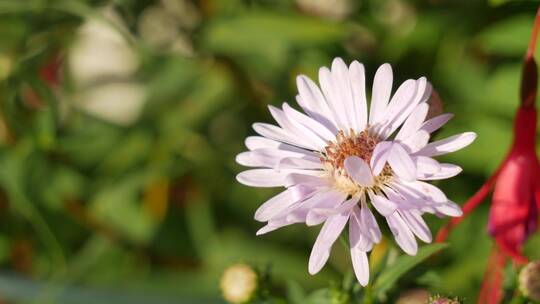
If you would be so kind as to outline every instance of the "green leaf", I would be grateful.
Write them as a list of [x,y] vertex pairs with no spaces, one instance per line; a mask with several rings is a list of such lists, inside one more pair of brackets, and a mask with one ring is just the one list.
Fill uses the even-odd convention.
[[425,246],[419,249],[418,253],[414,256],[402,255],[391,265],[384,269],[376,281],[373,286],[376,294],[381,295],[383,294],[393,287],[399,279],[409,271],[435,253],[449,246],[445,244],[438,243]]
[[528,15],[518,15],[499,22],[489,27],[478,36],[478,41],[487,52],[494,54],[512,56],[523,56],[527,48],[532,26],[534,22],[532,15],[526,14]]

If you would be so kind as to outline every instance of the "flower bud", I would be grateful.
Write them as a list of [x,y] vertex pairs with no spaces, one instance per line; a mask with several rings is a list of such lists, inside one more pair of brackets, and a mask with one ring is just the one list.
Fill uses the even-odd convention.
[[528,263],[521,271],[519,275],[519,288],[523,295],[528,298],[535,301],[540,301],[540,260]]
[[250,300],[254,294],[257,288],[257,273],[247,264],[240,263],[231,266],[226,269],[221,279],[220,285],[224,299],[229,302],[235,304],[244,303]]

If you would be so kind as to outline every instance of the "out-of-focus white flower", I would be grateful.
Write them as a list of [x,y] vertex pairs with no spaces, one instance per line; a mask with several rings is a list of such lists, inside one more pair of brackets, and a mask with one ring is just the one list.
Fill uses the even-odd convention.
[[528,298],[535,301],[540,301],[540,261],[529,262],[520,272],[519,277],[519,288],[523,295]]
[[236,159],[239,164],[253,168],[238,174],[237,180],[246,185],[256,187],[285,187],[286,189],[263,204],[255,213],[255,220],[268,223],[256,233],[263,234],[294,223],[305,223],[309,226],[323,224],[309,259],[309,273],[314,274],[320,271],[327,262],[333,245],[348,222],[350,249],[353,267],[359,283],[364,286],[369,282],[369,268],[367,254],[381,239],[381,232],[372,211],[372,207],[385,219],[398,245],[409,255],[415,255],[418,249],[417,238],[425,242],[432,242],[432,235],[422,216],[425,212],[441,216],[461,216],[462,212],[459,206],[449,200],[441,190],[425,181],[446,179],[461,173],[461,168],[453,164],[439,163],[434,157],[460,150],[474,141],[476,133],[467,132],[429,143],[430,134],[442,127],[453,115],[445,114],[426,120],[429,108],[428,103],[432,90],[425,77],[405,80],[392,96],[393,73],[390,64],[383,64],[375,74],[368,116],[366,81],[363,65],[356,61],[348,66],[339,58],[335,58],[330,68],[322,67],[319,71],[320,88],[306,76],[297,77],[298,94],[296,99],[304,114],[285,103],[281,109],[270,106],[270,111],[279,126],[257,122],[252,126],[259,135],[246,138],[247,152],[239,154]]
[[306,13],[322,17],[333,20],[341,20],[345,18],[352,12],[353,8],[353,2],[349,0],[295,0],[299,8]]
[[80,95],[76,97],[76,102],[79,108],[92,115],[97,116],[104,120],[121,125],[128,125],[134,122],[138,117],[144,105],[145,99],[145,90],[142,84],[131,82],[122,83],[114,82],[104,84],[91,89],[82,91]]
[[221,286],[224,299],[231,303],[244,303],[251,299],[257,288],[257,275],[253,269],[248,265],[240,263],[231,266],[226,269],[221,279],[220,287]]
[[74,96],[70,96],[69,100],[74,100],[74,106],[94,116],[112,123],[123,125],[127,125],[133,122],[139,117],[145,101],[145,87],[132,79],[139,68],[139,58],[134,50],[120,31],[127,31],[121,19],[111,7],[107,7],[102,10],[102,14],[109,22],[99,19],[89,18],[79,29],[77,39],[68,56],[69,67],[77,88]]
[[[98,79],[128,77],[138,70],[139,64],[139,60],[136,54],[119,30],[106,22],[98,19],[90,18],[79,28],[77,40],[69,53],[69,65],[73,76],[77,84],[83,85],[94,82]],[[103,9],[103,15],[107,18],[120,29],[124,28],[117,14],[110,8]]]

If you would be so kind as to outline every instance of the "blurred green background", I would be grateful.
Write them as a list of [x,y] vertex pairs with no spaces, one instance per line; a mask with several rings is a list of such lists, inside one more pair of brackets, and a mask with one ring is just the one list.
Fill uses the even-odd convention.
[[[376,68],[385,61],[393,64],[395,85],[408,78],[428,77],[443,100],[444,109],[457,115],[436,137],[469,130],[479,133],[477,141],[468,148],[444,158],[462,165],[465,171],[457,178],[437,183],[453,200],[461,204],[472,195],[502,159],[511,141],[512,118],[517,104],[521,62],[527,46],[538,2],[494,0],[487,1],[449,0],[414,1],[390,0],[113,0],[0,0],[0,303],[222,303],[218,282],[226,266],[243,261],[264,272],[268,268],[277,294],[291,302],[290,290],[310,292],[340,281],[342,272],[351,268],[349,255],[337,242],[324,272],[312,277],[307,272],[308,257],[318,229],[296,225],[257,238],[254,233],[262,225],[252,220],[255,209],[278,189],[255,189],[238,184],[234,177],[242,168],[233,161],[236,154],[244,150],[243,138],[254,133],[249,126],[256,121],[272,121],[266,106],[295,100],[295,75],[302,73],[316,79],[317,70],[338,55],[348,62],[356,59],[365,64],[369,87]],[[451,234],[448,248],[414,268],[388,292],[389,304],[402,292],[415,287],[458,296],[474,303],[492,244],[485,230],[488,202]],[[529,257],[540,258],[540,239],[536,236],[526,246]],[[434,232],[445,221],[426,215]]]

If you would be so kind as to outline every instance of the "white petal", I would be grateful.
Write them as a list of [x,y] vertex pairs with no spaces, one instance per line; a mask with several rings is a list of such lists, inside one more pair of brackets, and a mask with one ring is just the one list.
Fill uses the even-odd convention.
[[301,158],[291,157],[287,157],[280,160],[276,167],[279,169],[322,169],[323,167],[319,159],[315,157],[305,157]]
[[325,221],[329,217],[341,213],[350,213],[351,209],[357,204],[359,198],[352,198],[344,202],[340,206],[335,203],[343,200],[346,196],[339,196],[336,200],[332,202],[328,202],[326,206],[321,204],[321,205],[308,211],[306,219],[306,225],[311,226],[317,225]]
[[369,191],[368,193],[372,204],[379,213],[384,216],[387,216],[393,213],[398,207],[398,205],[394,202],[389,200],[385,197],[381,195],[377,195]]
[[313,187],[321,187],[327,185],[328,185],[328,181],[326,179],[319,176],[310,175],[294,173],[290,173],[292,174],[287,175],[285,181],[285,186],[288,187],[299,184],[305,185]]
[[399,210],[400,214],[407,224],[413,233],[421,240],[427,243],[431,243],[432,239],[432,235],[429,228],[423,219],[419,211],[413,210],[406,211],[404,210]]
[[309,261],[309,268],[308,266],[309,273],[313,275],[319,272],[326,263],[329,257],[330,251],[333,244],[341,233],[349,217],[349,213],[341,213],[328,218],[321,229],[312,250]]
[[283,111],[275,107],[270,105],[268,107],[271,114],[278,123],[283,129],[291,138],[295,138],[298,142],[302,143],[304,146],[313,147],[317,149],[321,149],[326,146],[326,142],[314,133],[304,126],[299,123],[295,121],[291,121]]
[[299,222],[307,222],[307,217],[312,210],[316,209],[320,209],[317,215],[324,215],[322,211],[323,209],[330,210],[335,209],[346,199],[346,195],[340,192],[324,190],[322,190],[317,193],[313,194],[311,197],[300,203],[294,206],[291,206],[289,210],[285,210],[277,216],[287,216],[287,218],[292,219]]
[[349,70],[347,66],[341,58],[335,58],[332,63],[331,71],[334,85],[334,90],[335,96],[342,107],[341,107],[344,112],[348,126],[354,130],[358,129],[357,119],[355,113],[355,107],[351,87],[351,82],[349,78]]
[[295,146],[305,148],[311,150],[316,150],[318,147],[311,145],[297,139],[296,137],[292,136],[283,129],[273,125],[264,123],[253,123],[253,129],[259,134],[263,136],[277,141],[282,142]]
[[418,156],[413,158],[417,169],[417,173],[422,176],[436,173],[440,171],[441,170],[441,166],[439,162],[438,162],[432,158],[423,156]]
[[370,169],[368,164],[361,158],[356,156],[350,156],[345,159],[344,164],[345,170],[346,168],[347,173],[354,181],[360,185],[365,187],[369,187],[373,185],[374,181],[373,176]]
[[458,205],[453,202],[449,201],[446,202],[433,205],[437,212],[441,213],[441,214],[454,217],[458,217],[463,215],[463,213],[461,209]]
[[297,77],[297,85],[299,92],[299,98],[296,100],[308,115],[322,124],[334,134],[338,131],[333,117],[322,93],[315,83],[310,79],[303,75]]
[[392,232],[397,243],[402,248],[404,252],[410,255],[416,255],[418,246],[413,234],[405,222],[397,212],[396,212],[386,218],[389,227]]
[[392,142],[388,141],[383,141],[378,143],[374,149],[370,162],[370,165],[372,169],[373,175],[378,176],[383,169],[387,161],[389,152],[392,147]]
[[326,67],[321,67],[319,70],[319,82],[329,108],[332,114],[335,119],[337,126],[342,130],[348,130],[350,127],[347,117],[345,107],[343,101],[339,97],[337,92],[338,88],[333,79],[331,71]]
[[430,137],[430,134],[426,131],[422,129],[418,130],[414,135],[410,136],[402,141],[401,144],[407,149],[409,153],[414,153],[425,147],[429,141]]
[[[309,151],[301,150],[299,152],[275,149],[271,148],[263,148],[241,153],[236,157],[236,161],[244,166],[273,168],[278,167],[279,163],[284,159],[292,158],[297,159],[303,159],[307,161],[311,161],[320,165],[315,168],[322,168],[319,158],[314,155],[317,155]],[[312,169],[312,165],[306,165],[305,169]],[[300,165],[294,167],[302,169]]]
[[362,231],[361,216],[360,208],[358,206],[354,206],[350,215],[349,224],[349,242],[351,248],[356,247],[361,250],[366,252],[371,250],[373,246],[373,243],[369,236],[366,235],[367,231],[365,232]]
[[256,235],[261,235],[278,229],[282,227],[290,225],[295,223],[296,222],[289,221],[284,218],[280,218],[282,219],[273,220],[269,221],[268,224],[259,229],[256,233]]
[[307,155],[312,155],[313,153],[312,151],[301,148],[284,143],[275,140],[260,136],[250,136],[246,138],[245,143],[246,147],[251,151],[259,149],[273,149],[303,153]]
[[350,83],[352,91],[352,95],[354,104],[354,111],[357,129],[355,130],[358,132],[365,130],[367,122],[367,105],[365,85],[365,73],[363,65],[357,61],[353,61],[349,68],[349,73]]
[[276,187],[283,186],[285,177],[285,172],[278,172],[272,169],[253,169],[251,170],[243,171],[236,176],[236,179],[241,183],[245,185],[257,187]]
[[286,190],[269,199],[258,208],[254,215],[255,220],[262,222],[270,220],[270,219],[281,211],[289,206],[295,202],[292,196],[290,191]]
[[369,120],[369,125],[374,125],[380,121],[384,116],[391,93],[392,87],[393,78],[392,69],[389,63],[385,63],[379,67],[375,75],[374,80],[370,109]]
[[358,281],[362,286],[366,286],[369,281],[369,265],[367,256],[366,252],[362,251],[356,247],[352,247],[350,251],[353,267],[356,277]]
[[456,165],[452,164],[442,163],[439,171],[435,173],[430,174],[418,175],[418,179],[421,180],[436,180],[447,179],[455,176],[459,174],[462,170],[462,168]]
[[423,124],[429,109],[428,103],[422,103],[417,105],[415,109],[407,119],[398,133],[395,138],[398,140],[402,140],[407,138],[415,134],[420,128]]
[[467,146],[473,142],[477,135],[473,132],[466,132],[459,134],[455,135],[442,140],[436,141],[428,144],[423,148],[417,152],[418,155],[431,156],[436,156],[445,154],[453,152],[461,149]]
[[285,102],[283,105],[283,110],[290,120],[294,120],[297,121],[325,140],[327,141],[331,141],[335,139],[335,134],[333,133],[322,124],[314,119],[294,109]]
[[410,156],[400,144],[394,143],[389,153],[388,158],[388,162],[397,176],[404,180],[409,181],[415,180],[416,176],[416,169],[412,160]]
[[[412,112],[418,104],[423,102],[423,97],[427,89],[428,85],[427,81],[425,77],[421,77],[414,83],[416,84],[414,96],[410,98],[410,93],[412,90],[412,86],[404,88],[402,96],[394,102],[394,98],[389,104],[386,116],[388,120],[385,127],[381,133],[382,139],[388,138],[407,118]],[[396,96],[398,95],[396,91]]]
[[435,186],[428,183],[423,182],[419,181],[417,181],[410,183],[404,183],[403,185],[414,191],[417,196],[426,200],[432,201],[438,203],[444,203],[448,201],[446,196],[440,189]]
[[437,116],[430,119],[423,124],[422,129],[428,132],[428,133],[432,133],[437,130],[449,121],[453,116],[453,114],[444,114]]
[[408,115],[410,113],[403,113],[411,106],[417,90],[417,81],[410,79],[401,84],[391,99],[384,113],[384,115],[375,126],[378,134],[380,134],[380,138],[385,139],[390,135],[393,128],[399,122],[397,119],[403,115]]
[[365,199],[362,199],[360,211],[360,220],[361,230],[363,234],[370,238],[373,243],[379,243],[381,239],[381,232],[379,228],[375,218],[365,201]]

